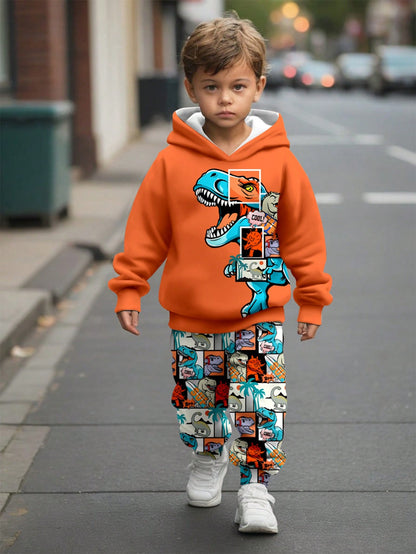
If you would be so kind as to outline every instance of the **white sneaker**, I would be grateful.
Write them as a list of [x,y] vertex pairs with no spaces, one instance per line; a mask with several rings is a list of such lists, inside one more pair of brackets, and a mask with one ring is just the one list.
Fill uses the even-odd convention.
[[188,502],[190,505],[198,507],[212,507],[220,504],[222,495],[221,492],[223,481],[228,468],[229,455],[227,449],[223,447],[222,455],[218,458],[214,459],[209,456],[201,455],[193,453],[193,459],[190,465],[191,471],[186,490]]
[[251,484],[243,485],[238,492],[238,505],[235,517],[235,523],[239,524],[239,531],[243,533],[278,533],[278,526],[277,521],[271,506],[275,503],[275,498],[269,494],[266,487],[261,484],[253,483]]

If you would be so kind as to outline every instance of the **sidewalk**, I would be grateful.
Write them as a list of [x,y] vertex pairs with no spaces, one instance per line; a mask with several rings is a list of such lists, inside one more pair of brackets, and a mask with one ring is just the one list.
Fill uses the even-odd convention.
[[[238,483],[238,468],[230,468],[225,479],[221,506],[205,510],[189,507],[185,501],[188,455],[178,437],[176,415],[170,403],[172,386],[167,313],[159,306],[157,293],[160,271],[151,279],[152,291],[144,298],[139,339],[121,331],[113,313],[115,298],[105,284],[113,273],[109,259],[120,243],[126,215],[141,176],[163,146],[168,126],[152,127],[93,180],[74,185],[71,219],[53,229],[0,232],[0,246],[9,253],[1,262],[0,289],[19,325],[33,326],[37,316],[19,316],[29,293],[45,299],[38,313],[59,300],[88,266],[92,275],[64,297],[71,304],[48,332],[45,340],[0,393],[0,527],[0,552],[19,554],[208,554],[214,552],[312,554],[414,554],[414,399],[411,392],[414,380],[413,345],[409,312],[392,310],[386,318],[386,294],[377,288],[379,267],[383,267],[383,282],[395,282],[397,265],[385,263],[385,248],[375,248],[374,238],[385,221],[402,221],[385,206],[376,209],[354,204],[355,218],[351,220],[351,206],[322,206],[336,291],[336,309],[328,308],[318,340],[300,344],[295,333],[296,308],[293,303],[288,306],[285,343],[288,367],[289,409],[285,426],[285,448],[289,462],[271,485],[281,530],[277,536],[244,536],[233,523]],[[404,227],[390,225],[390,242],[399,246]],[[376,282],[371,295],[363,294],[363,282]],[[26,335],[10,325],[15,334],[15,345]],[[404,290],[410,290],[411,275],[406,272]],[[352,220],[359,240],[351,241]],[[321,150],[317,166],[329,155]],[[399,298],[398,286],[389,295]],[[93,265],[93,256],[105,259]]]
[[108,167],[97,172],[91,179],[73,183],[69,218],[59,222],[52,228],[0,229],[0,249],[2,253],[0,260],[0,362],[9,354],[12,347],[18,344],[34,326],[39,316],[46,313],[63,298],[95,259],[111,259],[122,242],[125,220],[139,183],[156,155],[165,144],[170,124],[160,123],[147,128],[138,140],[130,144]]

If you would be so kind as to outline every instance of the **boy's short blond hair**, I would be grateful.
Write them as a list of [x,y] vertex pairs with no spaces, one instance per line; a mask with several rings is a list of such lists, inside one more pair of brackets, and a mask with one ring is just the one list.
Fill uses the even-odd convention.
[[213,74],[227,68],[240,61],[246,62],[253,70],[257,79],[266,74],[266,54],[265,41],[250,20],[242,20],[233,15],[228,17],[218,18],[209,22],[199,24],[188,38],[182,50],[181,61],[187,79],[191,82],[198,68]]

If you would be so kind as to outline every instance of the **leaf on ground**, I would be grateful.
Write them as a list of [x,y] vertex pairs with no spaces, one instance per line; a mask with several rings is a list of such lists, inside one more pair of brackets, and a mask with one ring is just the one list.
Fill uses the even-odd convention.
[[33,347],[23,347],[16,345],[12,348],[10,353],[12,357],[17,358],[27,358],[32,356],[35,352],[35,348]]
[[43,328],[48,328],[52,326],[56,323],[56,317],[52,315],[42,315],[38,318],[37,322],[38,326],[42,327]]
[[59,311],[63,311],[69,309],[73,306],[73,302],[72,302],[69,300],[64,300],[60,302],[56,306]]

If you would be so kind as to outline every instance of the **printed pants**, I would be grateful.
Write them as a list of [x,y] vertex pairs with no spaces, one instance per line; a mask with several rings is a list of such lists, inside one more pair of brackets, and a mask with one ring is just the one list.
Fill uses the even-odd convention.
[[225,442],[230,438],[232,429],[227,412],[240,436],[232,442],[229,454],[231,462],[240,468],[241,484],[257,482],[267,485],[271,474],[276,474],[287,458],[281,448],[284,432],[284,421],[287,403],[282,324],[278,322],[264,322],[239,331],[219,334],[206,334],[172,331],[171,344],[173,359],[173,374],[176,384],[172,396],[172,404],[177,409],[180,437],[185,444],[199,454],[215,458],[220,456]]

